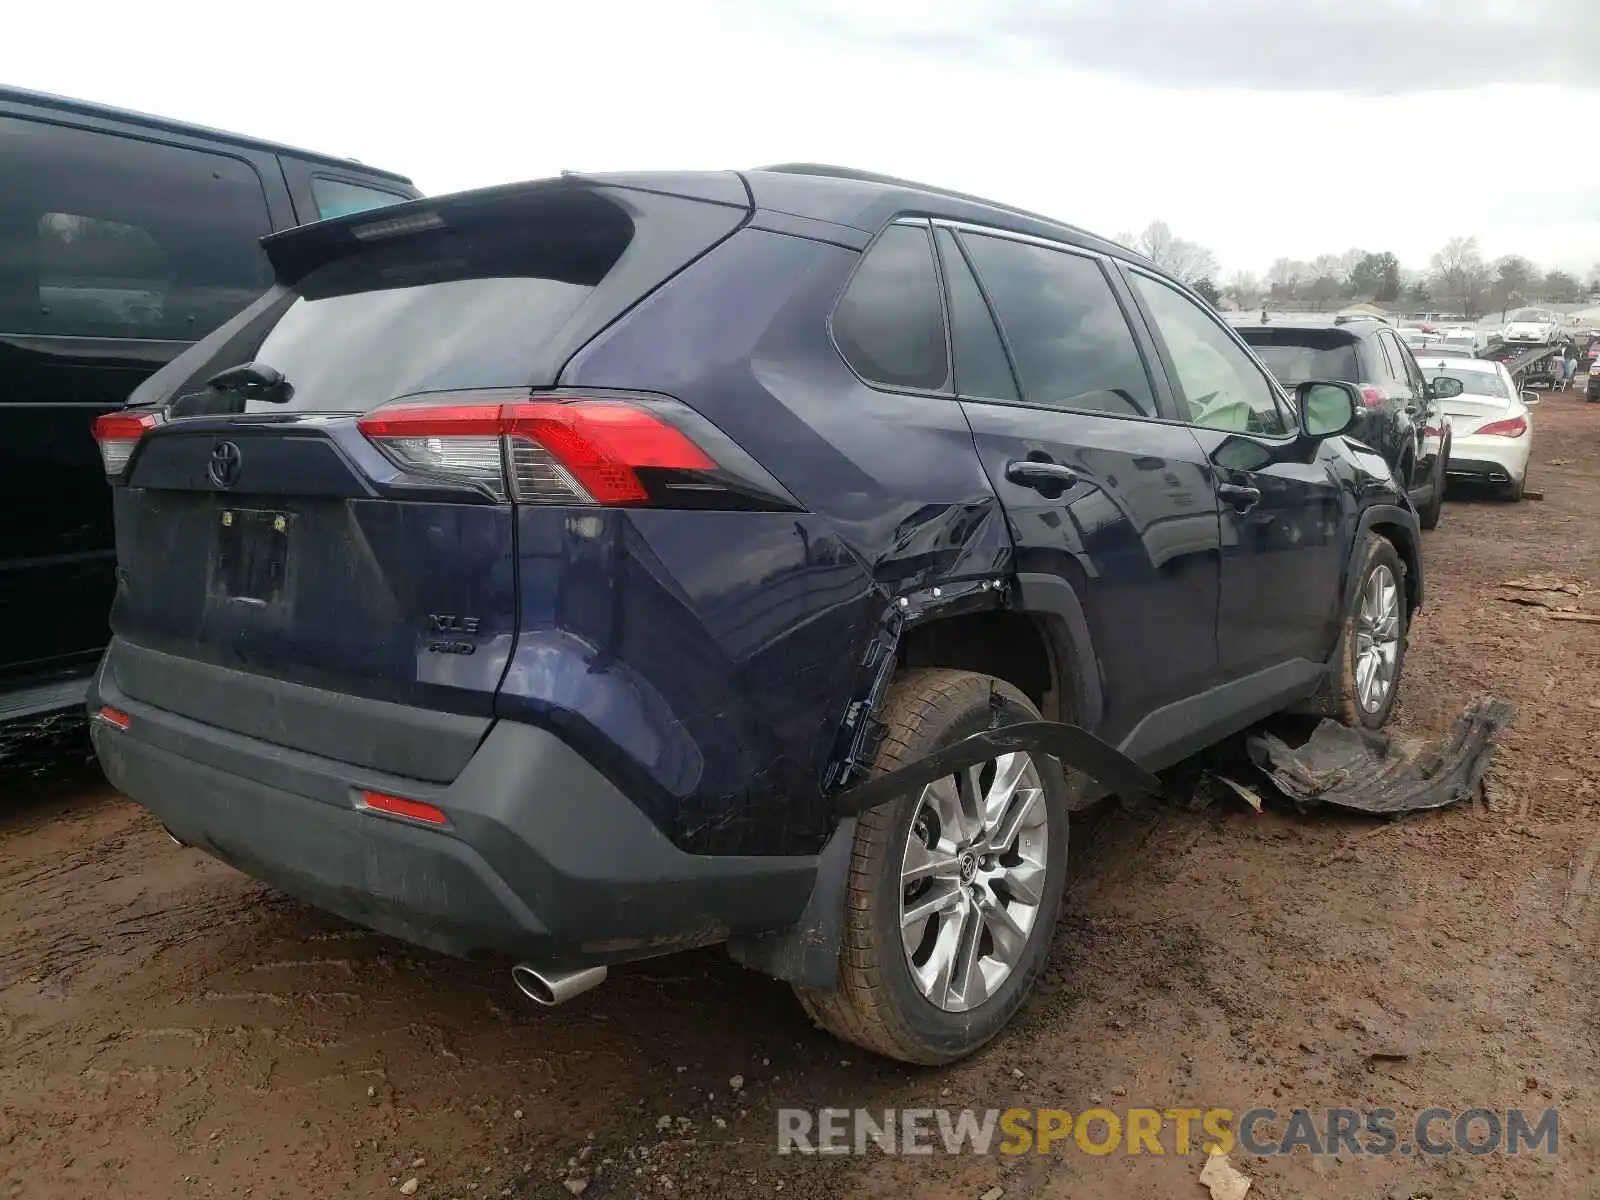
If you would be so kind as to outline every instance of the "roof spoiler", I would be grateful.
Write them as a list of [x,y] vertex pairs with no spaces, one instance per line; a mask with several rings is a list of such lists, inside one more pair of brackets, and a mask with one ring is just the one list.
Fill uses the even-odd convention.
[[485,214],[509,203],[585,190],[589,186],[577,179],[560,177],[407,201],[307,224],[267,236],[260,241],[279,285],[293,286],[314,270],[358,250],[380,242],[444,229],[469,227],[481,220]]

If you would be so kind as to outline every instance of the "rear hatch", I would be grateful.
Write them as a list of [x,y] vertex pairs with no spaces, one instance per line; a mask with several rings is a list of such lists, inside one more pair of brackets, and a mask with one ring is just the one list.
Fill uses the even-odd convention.
[[515,442],[507,413],[572,437],[571,409],[533,403],[584,341],[743,222],[742,187],[689,198],[568,179],[411,203],[297,230],[265,242],[279,279],[276,289],[146,384],[131,409],[96,428],[114,489],[119,575],[109,667],[123,696],[235,732],[373,768],[440,782],[455,777],[485,732],[518,628],[514,503],[587,493],[535,441]]

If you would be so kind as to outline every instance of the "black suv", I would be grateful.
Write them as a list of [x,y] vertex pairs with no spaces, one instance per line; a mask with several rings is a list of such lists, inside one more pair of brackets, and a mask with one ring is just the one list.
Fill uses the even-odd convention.
[[1264,323],[1238,323],[1234,327],[1281,383],[1290,388],[1308,379],[1336,379],[1358,385],[1363,406],[1351,434],[1381,452],[1419,512],[1422,528],[1435,528],[1441,517],[1450,434],[1438,401],[1410,351],[1391,326],[1374,318],[1345,319],[1337,323],[1309,322],[1292,318]]
[[268,238],[277,283],[260,301],[153,377],[99,432],[113,486],[119,571],[112,640],[91,692],[94,743],[107,776],[183,841],[337,914],[446,953],[511,955],[518,985],[547,1005],[599,984],[611,964],[721,942],[742,962],[792,982],[819,1023],[880,1053],[926,1064],[960,1057],[996,1034],[1022,1002],[1047,956],[1067,876],[1068,810],[1101,790],[1154,790],[1150,773],[1288,706],[1307,703],[1376,729],[1396,701],[1409,623],[1423,596],[1417,520],[1378,454],[1342,434],[1361,401],[1349,383],[1307,383],[1291,398],[1193,291],[1111,243],[1048,219],[916,184],[809,166],[737,172],[571,176],[422,201]]
[[144,379],[231,317],[268,287],[272,273],[258,242],[264,235],[303,223],[414,198],[420,193],[405,178],[354,163],[207,129],[35,93],[0,87],[0,442],[6,453],[0,476],[0,579],[0,723],[81,705],[87,681],[108,639],[115,566],[110,494],[89,425],[97,415],[119,407]]

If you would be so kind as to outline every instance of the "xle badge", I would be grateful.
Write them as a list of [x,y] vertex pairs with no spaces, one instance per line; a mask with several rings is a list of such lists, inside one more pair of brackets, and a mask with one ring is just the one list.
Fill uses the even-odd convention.
[[481,621],[475,617],[444,614],[430,614],[429,620],[431,639],[427,648],[429,652],[462,655],[469,655],[475,652],[475,643],[463,639],[477,636]]

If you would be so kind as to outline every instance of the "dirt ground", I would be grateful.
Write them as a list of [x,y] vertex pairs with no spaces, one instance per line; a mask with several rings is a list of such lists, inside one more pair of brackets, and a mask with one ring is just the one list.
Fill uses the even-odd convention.
[[1558,394],[1537,410],[1535,503],[1452,497],[1439,530],[1427,536],[1428,608],[1414,629],[1398,725],[1432,737],[1485,691],[1514,702],[1517,714],[1487,783],[1488,803],[1388,822],[1223,801],[1206,809],[1101,807],[1076,826],[1070,898],[1045,979],[1017,1026],[975,1060],[938,1072],[903,1069],[843,1048],[809,1027],[787,990],[709,951],[616,972],[605,987],[557,1011],[537,1010],[514,993],[504,967],[450,962],[339,923],[170,842],[144,813],[83,771],[7,781],[0,819],[0,1195],[33,1199],[395,1196],[415,1178],[417,1197],[569,1196],[584,1178],[586,1197],[985,1197],[1200,1197],[1201,1154],[885,1157],[776,1155],[778,1107],[1264,1107],[1559,1108],[1559,1155],[1233,1158],[1260,1197],[1528,1198],[1597,1195],[1600,1025],[1595,968],[1600,851],[1600,624],[1564,623],[1497,599],[1495,583],[1542,569],[1600,588],[1600,408]]

